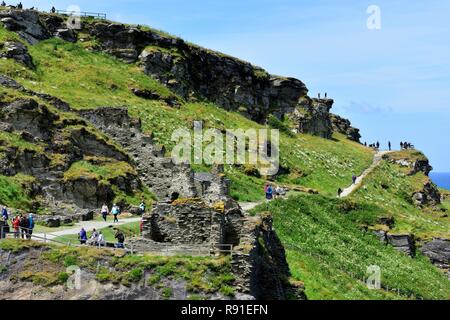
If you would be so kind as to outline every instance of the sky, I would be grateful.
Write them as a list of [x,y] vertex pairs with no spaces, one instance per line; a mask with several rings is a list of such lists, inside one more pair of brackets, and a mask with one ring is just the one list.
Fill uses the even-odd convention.
[[[191,42],[241,58],[261,67],[274,74],[298,78],[306,84],[312,97],[325,92],[336,101],[332,111],[351,120],[353,125],[361,129],[362,141],[372,142],[379,141],[384,148],[390,140],[394,146],[399,146],[400,141],[409,141],[428,156],[436,172],[450,172],[450,9],[450,1],[362,0],[189,0],[136,0],[118,1],[114,0],[30,1],[24,0],[23,6],[49,10],[53,4],[58,9],[63,10],[75,4],[83,11],[101,12],[107,14],[108,19],[122,22],[146,25],[163,30]],[[366,11],[371,4],[379,7],[380,29],[368,28],[367,21],[374,13]]]

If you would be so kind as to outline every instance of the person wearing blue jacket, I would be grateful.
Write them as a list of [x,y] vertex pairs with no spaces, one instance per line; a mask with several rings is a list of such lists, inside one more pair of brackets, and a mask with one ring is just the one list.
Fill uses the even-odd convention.
[[80,241],[80,244],[86,244],[87,240],[87,233],[85,229],[83,227],[79,233],[78,237]]
[[5,219],[6,220],[8,220],[8,213],[6,207],[3,207],[1,213],[1,217]]
[[33,215],[34,214],[30,213],[28,219],[28,231],[27,238],[30,239],[31,239],[31,238],[35,224]]

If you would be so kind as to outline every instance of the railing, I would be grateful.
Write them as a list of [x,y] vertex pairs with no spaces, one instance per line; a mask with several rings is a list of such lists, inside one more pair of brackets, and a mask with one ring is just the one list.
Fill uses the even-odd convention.
[[[54,244],[80,247],[91,246],[103,249],[122,249],[128,251],[133,254],[140,250],[135,250],[134,245],[124,246],[121,248],[116,247],[115,243],[105,241],[102,243],[93,243],[87,240],[85,244],[78,243],[80,240],[74,242],[73,239],[65,238],[62,236],[57,236],[50,233],[30,234],[31,229],[22,227],[16,232],[14,231],[11,232],[11,227],[2,226],[0,229],[0,241],[9,237],[19,239],[27,239],[29,240],[34,239],[41,242]],[[157,249],[144,252],[166,255],[166,256],[183,254],[187,253],[201,255],[209,255],[213,256],[217,254],[226,254],[233,255],[234,246],[230,244],[211,244],[207,245],[179,245],[183,248],[177,250],[177,245],[168,245]],[[59,240],[55,240],[56,236]],[[6,232],[5,229],[10,231]]]
[[106,14],[102,13],[84,12],[74,11],[56,10],[56,13],[59,14],[73,16],[88,17],[92,17],[96,19],[106,20],[107,16]]

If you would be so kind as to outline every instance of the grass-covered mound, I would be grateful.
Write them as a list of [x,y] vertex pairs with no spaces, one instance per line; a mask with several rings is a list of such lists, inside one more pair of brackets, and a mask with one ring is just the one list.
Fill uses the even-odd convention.
[[[298,195],[285,200],[276,200],[267,205],[263,205],[256,210],[269,211],[274,215],[274,227],[286,248],[288,261],[294,278],[305,283],[306,293],[309,299],[406,299],[410,298],[425,299],[447,299],[450,294],[450,283],[440,271],[430,264],[427,258],[420,255],[412,259],[397,251],[393,247],[384,245],[369,231],[364,231],[360,224],[374,221],[380,208],[364,204],[357,204],[349,200],[333,199],[317,195]],[[381,269],[383,290],[369,290],[362,280],[367,278],[367,268],[372,265],[378,265]]]

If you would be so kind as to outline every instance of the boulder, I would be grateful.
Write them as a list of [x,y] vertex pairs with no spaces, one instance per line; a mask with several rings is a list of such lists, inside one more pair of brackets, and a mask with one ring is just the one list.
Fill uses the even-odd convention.
[[359,132],[360,130],[351,126],[351,122],[350,121],[339,116],[338,115],[330,114],[330,118],[332,123],[332,127],[334,132],[337,132],[345,135],[348,139],[359,143],[360,141],[361,136]]
[[426,256],[430,259],[433,264],[440,268],[445,269],[450,269],[450,239],[436,238],[431,241],[424,244],[419,250]]
[[403,252],[409,256],[413,257],[415,254],[416,249],[415,244],[414,236],[409,234],[388,234],[390,233],[386,234],[387,243],[391,245],[397,250]]
[[77,42],[78,35],[77,34],[73,29],[69,29],[65,28],[67,29],[57,29],[54,35],[55,35],[55,37],[62,39],[66,41],[74,43]]
[[33,60],[31,56],[28,52],[28,51],[27,47],[23,44],[19,42],[8,41],[4,43],[4,48],[3,46],[4,53],[1,54],[2,57],[13,59],[23,64],[27,67],[34,70],[35,66]]
[[44,225],[51,228],[55,228],[60,227],[61,223],[61,221],[60,217],[51,217],[44,220]]
[[413,202],[418,206],[436,206],[440,204],[441,202],[441,195],[439,190],[437,186],[429,180],[424,184],[424,185],[422,190],[413,193],[412,198]]
[[32,10],[2,10],[0,13],[0,20],[4,25],[7,30],[16,32],[24,39],[31,44],[35,44],[42,40],[48,39],[52,36],[44,24],[42,22],[40,18],[39,12]]

